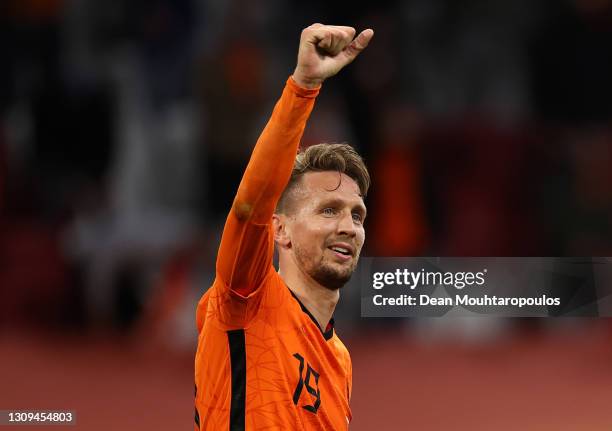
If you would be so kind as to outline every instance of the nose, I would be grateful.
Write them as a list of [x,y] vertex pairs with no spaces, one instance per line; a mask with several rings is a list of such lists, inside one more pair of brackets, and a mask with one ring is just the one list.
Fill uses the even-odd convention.
[[338,234],[341,234],[353,237],[356,235],[355,225],[354,224],[353,217],[350,211],[346,212],[343,212],[341,217],[339,217],[338,222],[337,228]]

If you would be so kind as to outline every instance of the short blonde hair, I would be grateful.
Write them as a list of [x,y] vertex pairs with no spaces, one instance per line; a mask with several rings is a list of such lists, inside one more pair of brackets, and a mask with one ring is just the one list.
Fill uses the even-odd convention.
[[369,173],[365,164],[362,158],[353,147],[347,144],[339,144],[321,143],[309,147],[297,154],[290,179],[278,203],[277,208],[277,213],[286,213],[288,209],[289,197],[293,188],[305,173],[312,172],[333,171],[346,174],[356,182],[359,188],[362,198],[366,197],[371,182]]

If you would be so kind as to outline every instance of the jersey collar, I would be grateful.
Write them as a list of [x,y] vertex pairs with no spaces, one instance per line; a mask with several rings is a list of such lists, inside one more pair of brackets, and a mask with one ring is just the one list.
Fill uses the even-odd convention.
[[302,311],[308,315],[322,334],[325,340],[327,341],[332,338],[334,331],[334,326],[335,322],[333,316],[330,320],[327,326],[325,331],[322,331],[318,323],[312,313],[308,310],[294,293],[292,290],[287,287],[293,297],[299,304]]

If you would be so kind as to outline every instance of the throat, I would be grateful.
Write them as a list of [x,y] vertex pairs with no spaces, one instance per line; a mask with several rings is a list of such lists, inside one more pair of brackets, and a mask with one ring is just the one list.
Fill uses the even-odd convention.
[[330,289],[320,284],[306,273],[300,270],[299,266],[293,264],[289,265],[281,258],[279,263],[279,275],[295,297],[306,308],[321,330],[324,332],[332,318],[334,312],[339,299],[339,289]]
[[[328,289],[322,288],[324,294],[310,294],[306,292],[298,287],[288,287],[292,294],[298,301],[305,312],[307,312],[319,327],[322,332],[326,333],[332,329],[333,325],[333,321],[332,317],[337,304],[339,295],[338,291],[329,291]],[[335,298],[329,297],[329,293],[335,294]]]

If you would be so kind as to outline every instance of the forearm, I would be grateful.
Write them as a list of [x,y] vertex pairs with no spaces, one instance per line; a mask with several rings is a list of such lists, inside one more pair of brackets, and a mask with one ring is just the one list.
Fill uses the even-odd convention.
[[314,106],[314,102],[319,90],[318,88],[308,89],[298,86],[293,79],[289,78],[281,96],[274,109],[271,117],[258,140],[242,179],[232,209],[239,220],[248,220],[254,223],[265,224],[269,223],[277,203],[289,180],[295,159],[307,120]]

